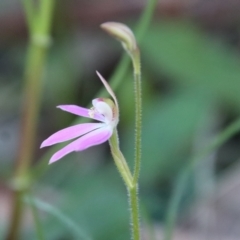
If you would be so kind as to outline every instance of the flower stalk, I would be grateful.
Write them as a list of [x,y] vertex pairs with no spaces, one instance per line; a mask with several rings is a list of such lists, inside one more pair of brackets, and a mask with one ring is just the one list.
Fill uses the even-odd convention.
[[134,187],[133,184],[133,177],[131,173],[127,163],[124,157],[119,148],[119,142],[117,130],[115,128],[112,136],[109,140],[109,142],[112,154],[113,157],[116,165],[128,189],[132,189]]
[[134,176],[134,184],[136,185],[138,182],[140,172],[141,158],[141,144],[142,114],[142,96],[141,75],[140,53],[138,49],[137,48],[132,56],[132,59],[134,71],[134,81],[135,101],[135,155]]
[[131,210],[131,214],[132,232],[132,239],[135,240],[139,240],[140,238],[140,230],[139,217],[138,194],[138,186],[136,185],[134,185],[133,188],[129,189],[129,198]]
[[[139,210],[138,205],[138,181],[140,172],[141,158],[141,145],[142,111],[142,101],[141,78],[141,74],[140,53],[135,37],[132,31],[125,25],[120,23],[112,22],[108,22],[101,25],[102,29],[104,30],[119,41],[120,41],[123,47],[131,58],[133,66],[134,72],[134,82],[135,104],[135,150],[134,171],[132,179],[131,186],[125,182],[127,186],[129,194],[129,198],[131,215],[132,237],[133,240],[139,240],[140,238]],[[128,171],[124,172],[118,168],[124,180],[124,174]],[[110,143],[111,149],[113,148]]]

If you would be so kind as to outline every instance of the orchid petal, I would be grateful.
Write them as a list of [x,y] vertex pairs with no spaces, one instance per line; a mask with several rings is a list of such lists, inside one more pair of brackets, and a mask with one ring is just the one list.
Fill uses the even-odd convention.
[[59,108],[64,111],[66,111],[76,115],[85,117],[94,119],[99,121],[104,122],[104,116],[103,116],[100,114],[96,112],[93,113],[93,117],[89,112],[92,110],[86,108],[80,107],[76,105],[60,105],[56,107]]
[[118,102],[116,97],[113,91],[108,83],[101,75],[97,70],[96,72],[97,74],[100,79],[104,85],[109,94],[111,95],[114,100],[116,106],[119,111],[119,109]]
[[107,122],[111,122],[113,118],[113,112],[111,108],[106,102],[100,101],[98,100],[100,99],[95,99],[91,101],[93,102],[92,103],[97,112],[98,112],[104,116],[106,120],[104,121]]
[[93,131],[83,136],[69,144],[54,154],[51,158],[49,163],[51,164],[52,163],[60,159],[66,155],[74,151],[81,151],[86,149],[92,146],[100,144],[107,141],[111,136],[113,131],[111,127],[107,126]]
[[47,146],[50,146],[54,144],[70,140],[80,136],[101,127],[105,126],[105,124],[101,123],[87,123],[83,124],[80,124],[63,129],[55,133],[48,138],[41,144],[40,148]]

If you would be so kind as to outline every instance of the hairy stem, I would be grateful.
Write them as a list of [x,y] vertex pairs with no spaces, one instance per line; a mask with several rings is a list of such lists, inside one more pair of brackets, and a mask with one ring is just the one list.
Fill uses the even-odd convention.
[[134,54],[132,58],[134,70],[134,81],[135,101],[135,151],[134,172],[134,184],[136,185],[138,181],[140,172],[141,156],[141,147],[142,117],[142,98],[141,77],[140,56],[139,50],[137,49],[135,54]]
[[133,188],[129,189],[129,193],[130,209],[131,214],[132,232],[132,239],[135,240],[140,240],[140,233],[139,216],[138,198],[138,191],[137,186],[136,184]]

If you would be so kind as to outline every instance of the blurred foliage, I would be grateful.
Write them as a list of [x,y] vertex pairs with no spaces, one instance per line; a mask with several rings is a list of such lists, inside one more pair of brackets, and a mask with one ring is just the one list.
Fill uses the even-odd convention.
[[156,69],[160,67],[162,71],[173,79],[177,83],[178,87],[195,91],[201,90],[202,94],[208,93],[213,94],[218,101],[223,101],[238,108],[239,96],[238,92],[240,72],[239,65],[239,57],[230,46],[226,46],[218,40],[205,34],[202,30],[198,29],[197,26],[187,22],[178,21],[177,23],[171,21],[167,22],[165,21],[154,27],[149,33],[149,37],[151,40],[151,44],[144,44],[143,49],[146,53],[146,58],[144,62],[149,69],[152,65],[152,68]]

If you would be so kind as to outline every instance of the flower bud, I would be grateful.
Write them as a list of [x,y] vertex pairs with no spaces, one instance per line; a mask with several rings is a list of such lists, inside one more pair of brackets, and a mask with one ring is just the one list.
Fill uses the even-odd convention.
[[131,55],[138,49],[135,37],[133,33],[130,29],[130,28],[125,25],[121,23],[113,22],[108,22],[101,24],[101,28],[103,29],[112,36],[121,42],[125,50]]

